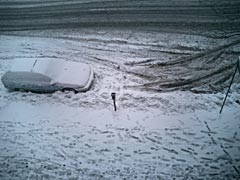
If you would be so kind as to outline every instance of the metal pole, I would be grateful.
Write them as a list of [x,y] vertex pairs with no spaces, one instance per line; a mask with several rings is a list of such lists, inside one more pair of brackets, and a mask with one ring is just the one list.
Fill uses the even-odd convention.
[[227,98],[229,92],[232,84],[237,71],[239,69],[240,72],[239,66],[239,62],[238,60],[236,67],[236,68],[231,81],[227,92],[225,97],[221,108],[220,113],[220,115],[222,111],[225,104],[225,102]]
[[240,73],[240,57],[239,55],[238,65],[239,75]]

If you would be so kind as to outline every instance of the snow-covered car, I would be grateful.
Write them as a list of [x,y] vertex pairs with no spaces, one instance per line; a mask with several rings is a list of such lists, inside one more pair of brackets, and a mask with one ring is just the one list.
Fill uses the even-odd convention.
[[51,92],[68,90],[76,92],[83,92],[89,90],[94,79],[94,75],[93,71],[89,65],[83,63],[54,59],[41,59],[37,60],[33,59],[19,59],[14,62],[12,68],[3,75],[1,79],[5,87],[11,90],[23,90],[42,93],[51,93]]

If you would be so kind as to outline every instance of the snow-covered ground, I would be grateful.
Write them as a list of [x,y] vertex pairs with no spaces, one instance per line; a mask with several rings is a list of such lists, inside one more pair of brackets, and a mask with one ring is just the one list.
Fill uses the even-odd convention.
[[[226,89],[221,93],[195,94],[189,91],[176,91],[164,92],[141,90],[136,87],[154,79],[155,71],[147,71],[148,77],[144,77],[141,73],[144,69],[143,64],[151,62],[149,59],[155,58],[157,62],[170,61],[179,55],[196,54],[205,49],[219,45],[222,41],[194,35],[134,32],[129,31],[105,30],[71,30],[66,31],[22,32],[14,35],[0,35],[0,75],[10,68],[13,60],[18,58],[37,59],[52,58],[83,62],[91,65],[95,73],[95,81],[93,86],[88,92],[75,94],[71,93],[56,92],[52,94],[36,94],[28,92],[9,92],[0,83],[0,179],[115,179],[210,179],[239,179],[240,169],[240,104],[239,85],[237,81],[240,75],[237,75],[222,114],[219,113]],[[111,92],[117,92],[117,112],[113,111]],[[175,77],[174,72],[169,72],[170,79]]]
[[[82,62],[90,65],[96,74],[92,88],[85,93],[57,92],[50,94],[37,94],[29,92],[9,91],[0,82],[0,180],[38,179],[129,180],[171,180],[175,179],[222,180],[240,180],[240,76],[238,72],[221,115],[219,113],[226,91],[234,71],[240,52],[240,32],[239,4],[238,0],[211,0],[207,1],[191,0],[82,0],[0,0],[0,78],[12,65],[15,59],[36,60],[50,59]],[[117,112],[114,111],[111,96],[112,91],[116,93]]]
[[1,171],[1,179],[125,179],[236,179],[240,178],[238,172],[240,159],[239,154],[239,105],[233,105],[225,109],[223,115],[219,115],[217,109],[207,110],[197,110],[193,112],[180,114],[179,113],[167,114],[161,109],[153,108],[143,111],[131,109],[121,109],[115,112],[105,108],[93,109],[78,107],[72,107],[62,104],[32,104],[28,102],[18,101],[1,108],[1,129],[0,133],[1,153],[0,159]]

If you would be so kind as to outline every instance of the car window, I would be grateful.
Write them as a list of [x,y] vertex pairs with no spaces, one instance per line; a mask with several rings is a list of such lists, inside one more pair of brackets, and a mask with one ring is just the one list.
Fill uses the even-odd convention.
[[42,74],[31,72],[11,72],[7,74],[7,78],[15,81],[28,82],[30,82],[35,83],[33,82],[39,83],[44,82],[49,83],[51,80],[52,79]]

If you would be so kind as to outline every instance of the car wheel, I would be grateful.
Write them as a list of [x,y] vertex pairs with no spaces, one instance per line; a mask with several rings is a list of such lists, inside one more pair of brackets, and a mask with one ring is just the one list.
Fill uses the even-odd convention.
[[76,95],[77,91],[75,89],[71,88],[65,88],[61,91],[66,92],[74,92]]

